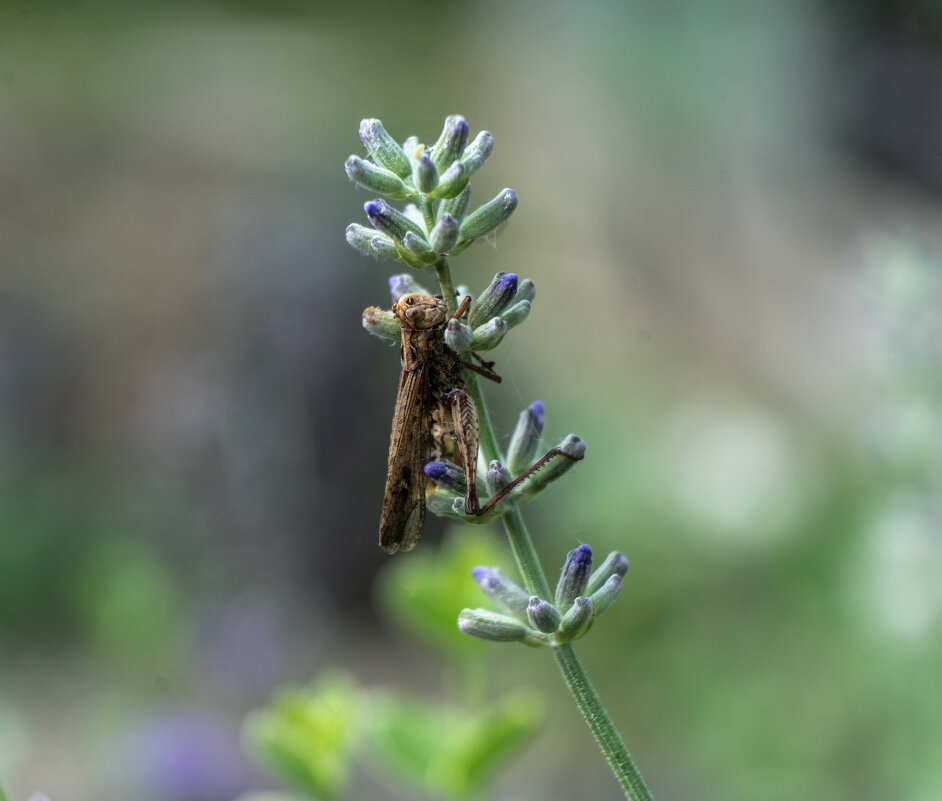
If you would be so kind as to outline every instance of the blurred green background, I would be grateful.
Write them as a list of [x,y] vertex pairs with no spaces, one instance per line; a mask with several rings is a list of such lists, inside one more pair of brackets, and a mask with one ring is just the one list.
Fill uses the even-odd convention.
[[[40,790],[54,801],[116,798],[219,801],[271,783],[241,752],[239,725],[276,685],[343,665],[361,681],[433,699],[444,696],[434,659],[374,607],[373,578],[389,559],[375,546],[390,418],[399,367],[396,352],[361,331],[360,310],[388,302],[389,265],[362,258],[343,241],[368,198],[342,172],[362,117],[380,117],[393,136],[433,140],[450,112],[494,133],[496,150],[474,182],[476,203],[513,186],[521,205],[493,247],[480,244],[453,262],[456,279],[479,291],[498,269],[532,278],[539,290],[532,317],[495,353],[504,383],[487,391],[498,433],[506,442],[520,408],[544,400],[551,442],[574,430],[588,442],[587,460],[526,510],[548,572],[579,542],[632,559],[623,595],[578,650],[658,799],[761,801],[790,798],[921,801],[942,798],[942,508],[942,14],[927,2],[420,2],[368,5],[222,0],[218,2],[6,3],[0,9],[0,781],[13,801]],[[493,786],[494,799],[615,799],[621,796],[544,652],[493,646],[502,691],[532,686],[547,698],[547,730]],[[355,798],[395,798],[373,778],[361,776]],[[433,520],[419,548],[434,551],[445,527]],[[496,526],[459,533],[502,543]]]

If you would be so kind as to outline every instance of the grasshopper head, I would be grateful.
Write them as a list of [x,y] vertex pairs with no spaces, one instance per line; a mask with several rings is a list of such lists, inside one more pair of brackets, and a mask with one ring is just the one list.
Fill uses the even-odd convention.
[[393,313],[405,328],[421,330],[443,325],[447,317],[445,301],[439,297],[415,293],[402,295],[392,308]]

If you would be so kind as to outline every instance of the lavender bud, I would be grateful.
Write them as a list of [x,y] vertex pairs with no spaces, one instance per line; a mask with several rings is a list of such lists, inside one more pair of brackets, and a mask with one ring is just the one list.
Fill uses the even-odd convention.
[[365,119],[360,122],[359,131],[360,137],[374,161],[379,165],[391,171],[401,178],[407,178],[412,172],[411,163],[403,150],[398,143],[388,134],[379,119]]
[[377,234],[371,241],[371,246],[376,256],[398,261],[402,261],[396,244],[390,239],[384,235]]
[[469,126],[462,115],[451,115],[446,118],[443,130],[432,150],[431,156],[440,172],[444,172],[456,159],[460,157],[466,145],[469,133]]
[[458,620],[458,629],[464,633],[480,639],[499,642],[520,642],[530,639],[530,631],[526,625],[509,617],[483,609],[463,609],[459,615]]
[[490,233],[509,218],[517,206],[518,200],[513,189],[505,188],[494,198],[481,206],[465,218],[461,226],[460,236],[461,240],[472,240]]
[[363,254],[369,256],[376,256],[371,244],[372,240],[377,234],[375,230],[352,222],[346,229],[345,237],[349,245]]
[[454,162],[441,176],[439,183],[433,191],[428,194],[428,197],[434,199],[448,199],[457,197],[467,185],[468,181],[468,177],[466,169],[461,162]]
[[397,242],[402,242],[406,233],[410,231],[416,235],[424,238],[424,232],[417,224],[401,212],[388,205],[385,201],[378,199],[364,203],[364,210],[371,224],[378,230],[386,234]]
[[525,279],[518,284],[518,289],[516,297],[517,301],[524,300],[533,301],[535,297],[535,286],[531,279]]
[[413,174],[413,181],[417,189],[425,195],[433,191],[439,183],[439,175],[438,170],[435,164],[427,154],[423,153],[417,160]]
[[418,284],[411,274],[406,273],[392,276],[388,279],[389,286],[393,303],[397,303],[402,295],[415,293],[422,294],[429,294],[425,288]]
[[446,345],[455,353],[465,353],[470,350],[472,339],[472,332],[466,325],[458,320],[452,319],[447,322],[444,333]]
[[424,474],[438,486],[461,497],[465,496],[466,488],[464,469],[446,460],[438,460],[427,463],[424,468]]
[[489,462],[489,468],[486,475],[486,484],[489,495],[493,496],[502,490],[513,479],[508,469],[496,460]]
[[571,606],[576,598],[583,595],[591,569],[592,559],[591,548],[587,545],[580,545],[579,547],[569,552],[555,591],[555,606],[565,613]]
[[419,157],[426,149],[424,145],[421,145],[417,136],[409,136],[403,143],[402,148],[408,158],[412,161],[416,161]]
[[349,178],[361,186],[365,188],[393,198],[403,198],[408,196],[409,190],[400,178],[394,173],[384,168],[363,159],[355,155],[350,155],[345,164],[345,170]]
[[568,435],[557,447],[562,453],[558,454],[552,458],[542,467],[514,490],[512,494],[519,500],[529,499],[533,497],[571,469],[576,462],[584,458],[585,446],[582,440],[574,435]]
[[621,591],[623,583],[621,577],[616,574],[612,574],[602,586],[602,587],[589,596],[593,606],[594,614],[597,617],[603,613],[617,597]]
[[556,631],[561,621],[561,614],[554,606],[546,601],[540,599],[536,596],[532,596],[529,600],[527,611],[528,619],[533,627],[544,633],[551,633]]
[[512,302],[517,290],[517,275],[512,273],[498,272],[489,284],[471,306],[469,314],[468,323],[472,328],[476,328],[500,314]]
[[473,330],[471,349],[476,351],[481,350],[489,350],[498,346],[506,333],[507,325],[501,318],[495,317],[487,323]]
[[362,313],[362,324],[365,330],[375,336],[392,341],[399,341],[401,337],[401,325],[391,311],[382,309],[378,307],[369,307]]
[[536,401],[520,414],[508,448],[507,456],[508,466],[512,475],[519,475],[533,463],[537,454],[545,422],[544,408],[542,402]]
[[454,246],[457,241],[459,230],[459,223],[451,214],[444,214],[433,228],[430,234],[430,242],[433,249],[439,254],[446,253]]
[[529,315],[531,308],[531,303],[527,300],[520,300],[505,310],[500,315],[508,325],[508,329],[516,326],[523,322]]
[[615,575],[622,577],[626,574],[629,568],[629,562],[620,552],[612,551],[603,562],[592,574],[589,579],[585,592],[586,595],[592,595],[600,589],[608,580],[611,576]]
[[522,621],[527,620],[527,608],[529,601],[529,595],[518,585],[496,567],[476,567],[471,572],[472,576],[484,592],[498,607]]
[[443,200],[439,206],[438,215],[439,219],[443,218],[445,214],[449,214],[460,222],[465,216],[470,201],[471,191],[471,187],[469,183],[456,197]]
[[437,254],[432,250],[431,246],[425,238],[408,231],[403,238],[403,246],[411,253],[424,263],[429,264],[438,258]]
[[563,642],[585,633],[592,620],[593,606],[591,600],[585,597],[577,597],[570,608],[563,615],[559,626],[558,639]]
[[461,157],[461,161],[465,168],[469,176],[479,169],[487,158],[492,152],[494,144],[493,136],[487,131],[481,131],[470,144],[468,144]]

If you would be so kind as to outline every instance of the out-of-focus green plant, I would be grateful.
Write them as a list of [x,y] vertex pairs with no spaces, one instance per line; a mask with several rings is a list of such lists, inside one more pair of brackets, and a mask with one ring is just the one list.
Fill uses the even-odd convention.
[[[541,698],[530,690],[512,693],[482,705],[474,698],[453,699],[446,703],[402,697],[397,691],[358,686],[350,673],[323,674],[307,687],[278,689],[268,706],[249,715],[243,731],[247,749],[276,776],[311,798],[347,797],[351,761],[357,761],[383,782],[407,783],[431,795],[459,800],[476,797],[502,764],[536,735],[544,716]],[[436,553],[429,550],[416,558],[390,564],[379,580],[379,605],[387,610],[391,619],[440,651],[446,658],[446,668],[482,671],[482,662],[454,626],[454,611],[467,599],[471,585],[465,579],[477,560],[494,561],[500,554],[486,541],[453,540]],[[253,794],[239,801],[270,801]]]

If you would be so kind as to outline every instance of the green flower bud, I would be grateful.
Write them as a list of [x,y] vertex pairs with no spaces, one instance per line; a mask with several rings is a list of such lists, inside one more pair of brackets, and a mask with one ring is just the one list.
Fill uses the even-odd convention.
[[512,189],[506,188],[490,201],[481,206],[465,218],[461,226],[459,244],[463,241],[470,243],[494,230],[509,218],[517,206],[518,202],[517,196]]
[[378,232],[374,231],[374,235],[371,241],[371,245],[374,255],[397,261],[402,261],[397,247],[393,240],[386,236]]
[[428,266],[428,262],[424,261],[405,247],[405,246],[398,243],[394,243],[397,256],[397,260],[406,265],[418,270],[423,270]]
[[529,595],[517,584],[499,569],[495,567],[479,567],[472,569],[471,574],[482,590],[499,608],[521,621],[527,621],[527,608],[529,601]]
[[457,240],[459,229],[459,225],[456,219],[449,214],[444,214],[433,228],[430,234],[430,242],[433,249],[438,253],[446,253],[453,247]]
[[569,552],[555,591],[555,606],[564,613],[570,608],[577,597],[582,596],[586,588],[592,562],[591,548],[587,545],[580,545],[579,547]]
[[391,311],[382,309],[378,307],[369,307],[362,313],[362,324],[365,330],[374,336],[391,341],[401,341],[401,325]]
[[375,230],[352,222],[346,229],[346,240],[350,246],[360,251],[363,255],[372,256],[377,255],[371,244],[372,240],[377,234]]
[[396,174],[384,168],[363,159],[355,155],[350,155],[345,164],[345,170],[349,178],[364,188],[371,190],[392,198],[403,198],[408,196],[410,190]]
[[483,325],[473,330],[472,338],[471,349],[475,351],[484,350],[491,350],[499,345],[507,329],[506,323],[500,317],[495,317]]
[[445,214],[449,214],[456,220],[460,222],[464,217],[467,211],[469,205],[471,193],[471,187],[468,183],[464,188],[457,196],[443,200],[439,205],[438,214],[438,219],[442,219]]
[[431,156],[440,172],[444,172],[456,159],[460,157],[466,145],[469,133],[469,128],[465,119],[460,115],[451,115],[446,118],[443,130],[432,150]]
[[428,194],[428,197],[432,199],[448,199],[457,197],[467,185],[468,181],[468,176],[465,168],[461,162],[454,162],[441,176],[438,184],[435,189]]
[[599,590],[608,580],[611,576],[615,575],[622,577],[626,574],[629,568],[629,562],[620,552],[612,551],[603,562],[592,574],[589,579],[585,592],[586,595],[590,596]]
[[507,323],[509,329],[518,325],[524,321],[529,315],[531,308],[531,304],[529,300],[520,300],[509,307],[500,314],[501,318]]
[[430,264],[436,260],[438,256],[424,237],[410,231],[405,234],[403,240],[403,244],[406,249],[425,264]]
[[533,627],[544,633],[550,634],[556,631],[561,621],[561,614],[552,604],[540,599],[536,596],[532,596],[529,600],[527,611],[529,621]]
[[479,169],[493,150],[494,142],[492,135],[486,131],[481,131],[469,145],[465,149],[461,157],[461,161],[465,168],[469,176]]
[[590,599],[583,597],[577,597],[571,607],[563,615],[559,627],[557,638],[557,642],[565,642],[585,633],[592,621],[593,606]]
[[463,609],[459,615],[458,620],[458,628],[464,633],[480,639],[499,642],[521,642],[532,640],[533,632],[524,624],[509,617],[483,609]]
[[533,301],[535,297],[535,286],[531,279],[525,279],[519,283],[516,298],[517,301],[524,300]]
[[517,276],[512,273],[498,272],[489,284],[472,305],[469,312],[468,323],[473,329],[498,316],[506,308],[515,296],[517,289]]
[[413,181],[417,189],[422,193],[427,194],[433,191],[439,185],[439,175],[438,170],[435,164],[427,154],[423,153],[417,160],[413,174]]
[[566,455],[558,455],[516,488],[512,493],[518,500],[522,500],[532,498],[547,486],[570,470],[576,462],[584,458],[585,450],[585,445],[583,441],[574,435],[568,435],[557,447]]
[[494,460],[489,463],[489,468],[486,475],[486,484],[489,495],[493,496],[499,492],[511,482],[512,477],[508,469],[497,460]]
[[607,609],[620,593],[623,585],[622,578],[618,575],[612,574],[600,589],[588,596],[592,602],[595,617],[599,616]]
[[359,131],[360,137],[376,164],[390,170],[401,178],[405,178],[412,174],[412,166],[404,151],[392,137],[387,133],[379,119],[365,119],[360,122]]
[[419,141],[418,136],[409,136],[402,145],[403,150],[408,158],[414,163],[426,149]]
[[536,401],[520,413],[516,427],[511,438],[507,454],[508,467],[513,475],[519,475],[527,469],[536,458],[545,422],[544,408],[542,402]]
[[446,345],[454,352],[459,354],[465,353],[471,349],[472,333],[470,329],[463,323],[458,320],[452,319],[447,322],[444,333]]

